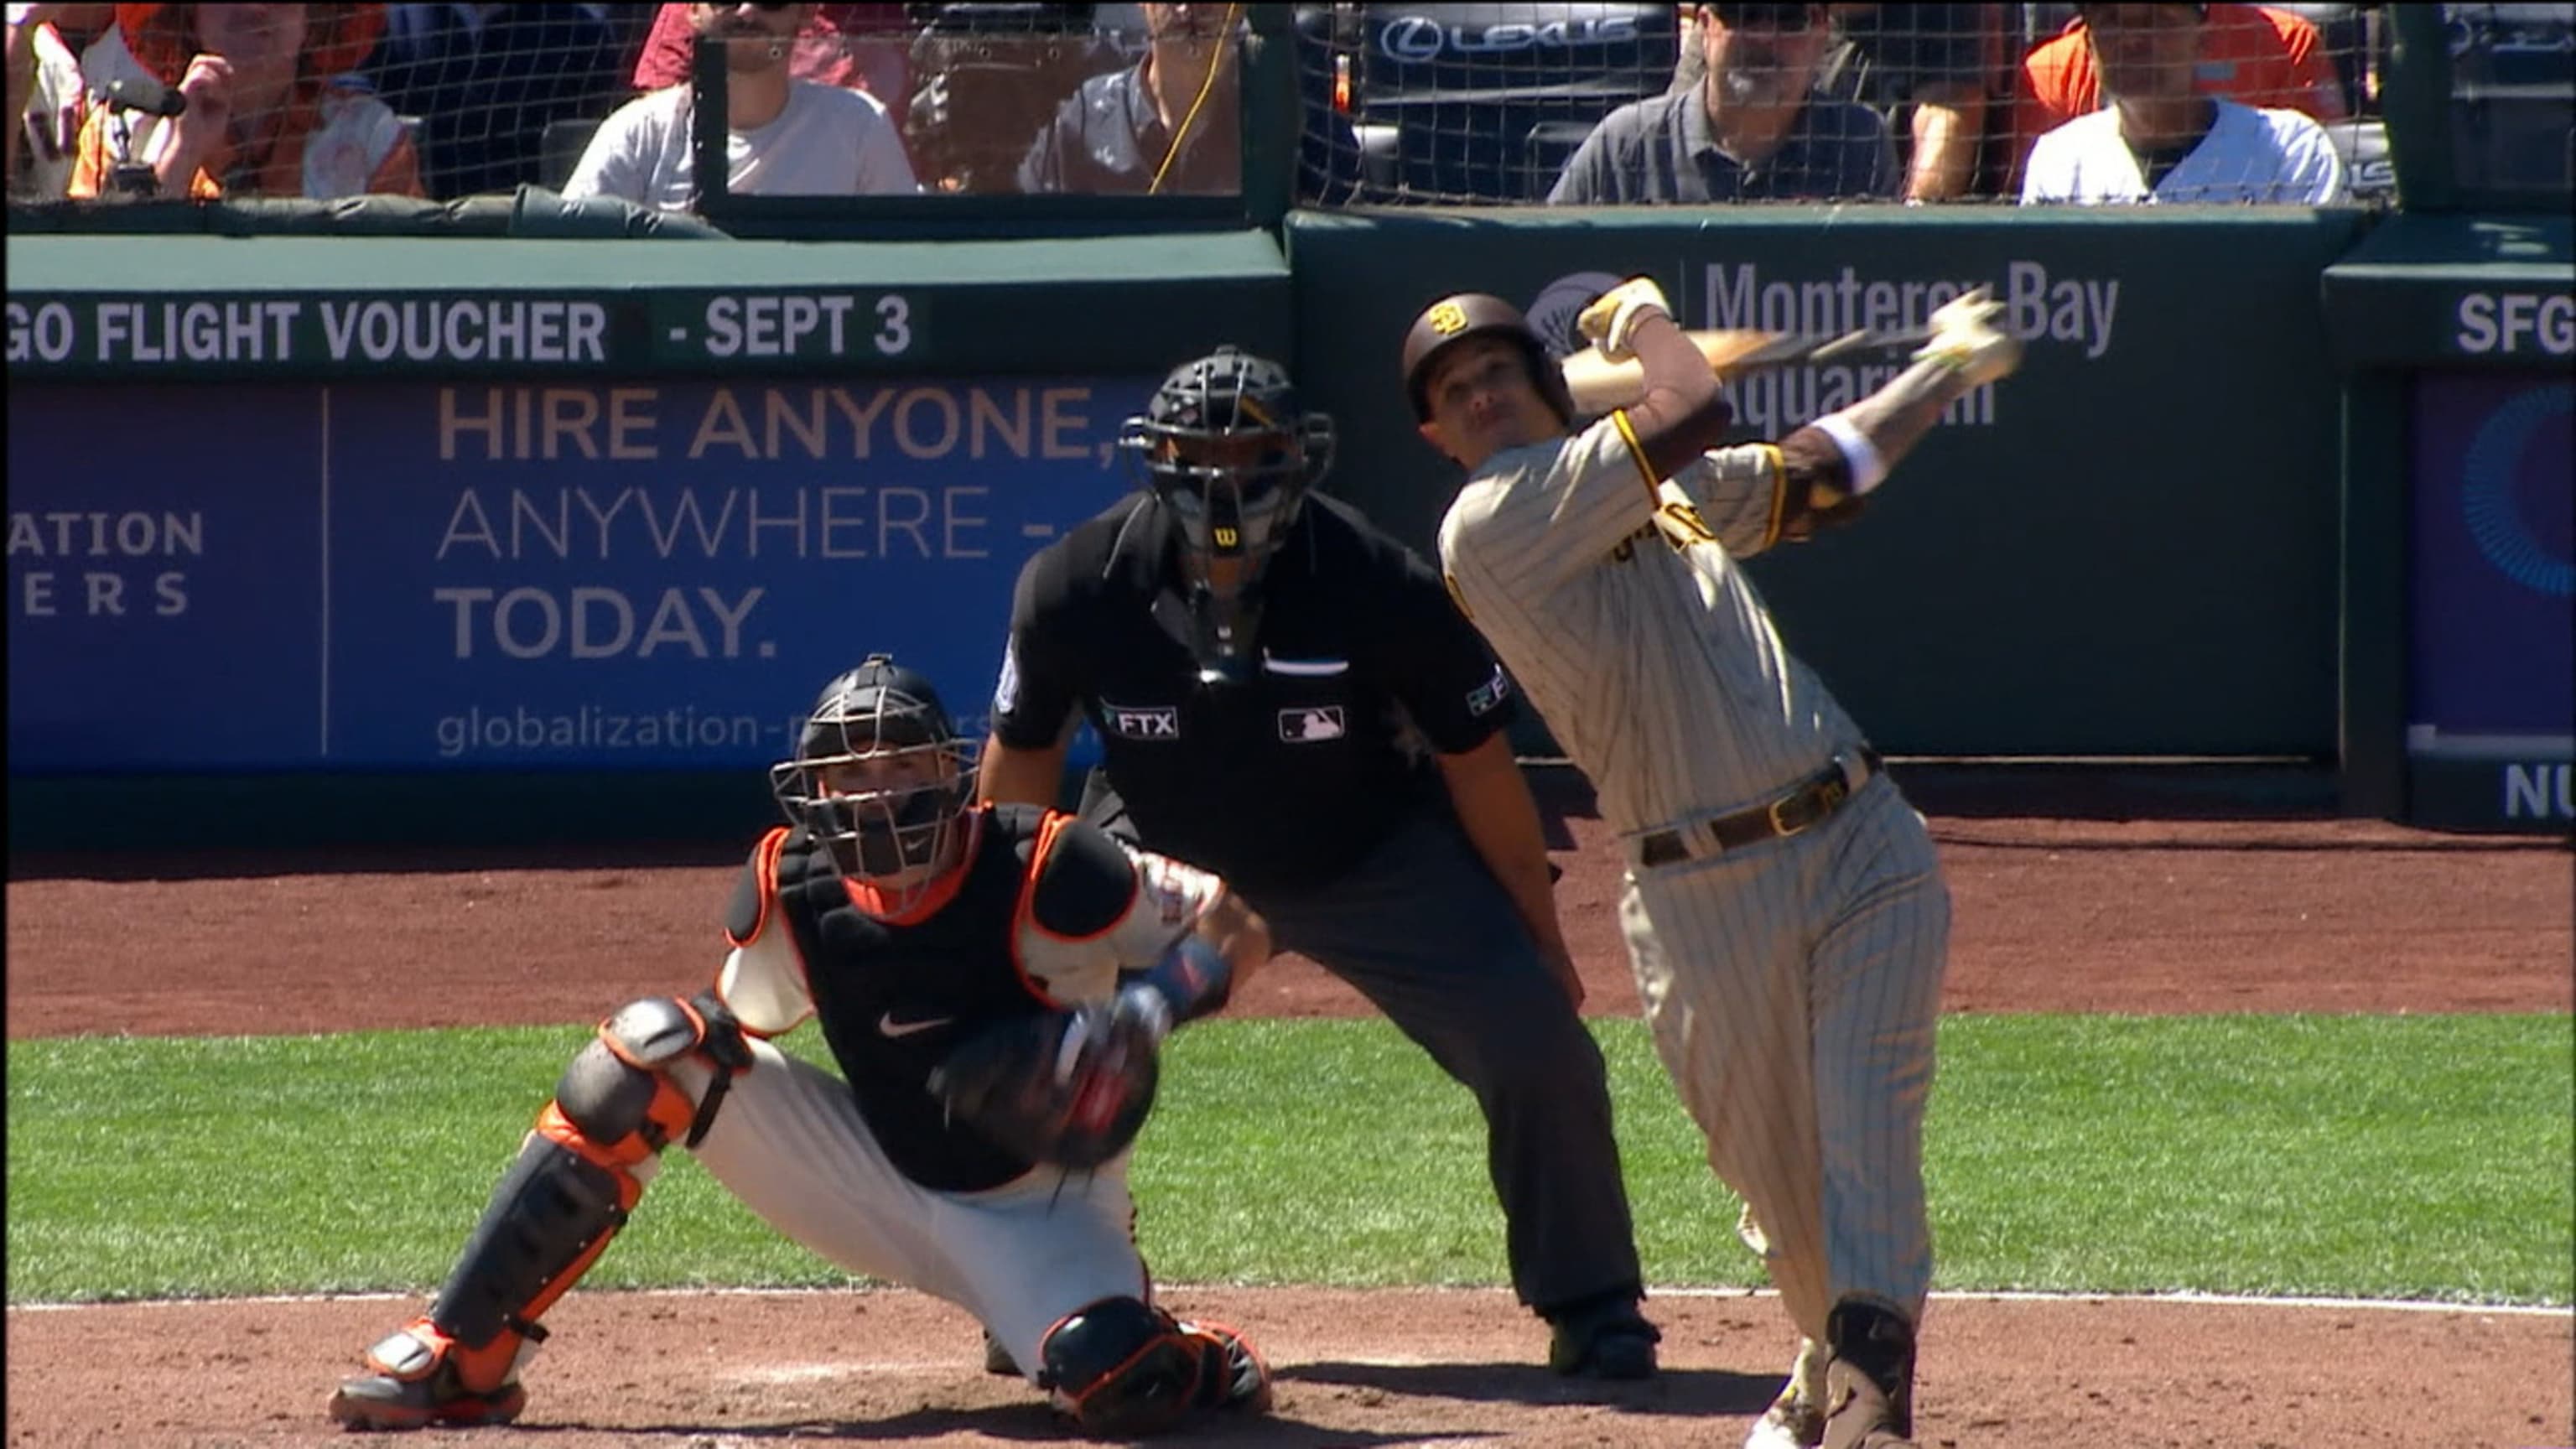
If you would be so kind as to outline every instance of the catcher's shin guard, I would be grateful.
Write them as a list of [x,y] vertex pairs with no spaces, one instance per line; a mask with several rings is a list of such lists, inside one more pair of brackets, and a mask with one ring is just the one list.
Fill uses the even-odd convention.
[[1118,1297],[1098,1301],[1062,1318],[1043,1339],[1040,1383],[1087,1434],[1107,1438],[1135,1438],[1166,1432],[1196,1409],[1265,1413],[1273,1401],[1268,1370],[1248,1341],[1228,1327],[1183,1323],[1135,1298]]
[[369,1373],[345,1382],[330,1404],[332,1416],[356,1427],[410,1427],[433,1422],[506,1422],[524,1403],[514,1377],[524,1343],[544,1337],[536,1320],[584,1274],[625,1222],[658,1164],[658,1154],[674,1137],[703,1135],[718,1093],[711,1089],[706,1106],[694,1105],[660,1068],[700,1048],[718,1064],[717,1084],[749,1058],[738,1029],[711,1001],[703,1011],[665,999],[636,1002],[603,1022],[597,1039],[576,1056],[493,1194],[428,1315],[375,1346],[368,1356]]

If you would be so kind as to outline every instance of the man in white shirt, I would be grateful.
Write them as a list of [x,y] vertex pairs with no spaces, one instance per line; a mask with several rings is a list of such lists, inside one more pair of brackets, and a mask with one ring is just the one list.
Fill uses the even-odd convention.
[[2021,202],[2105,203],[2266,202],[2317,205],[2351,200],[2345,168],[2319,123],[2295,111],[2256,108],[2196,92],[2193,75],[2208,7],[2203,4],[2124,3],[2078,6],[2108,105],[2048,131],[2036,143],[2025,173]]
[[[788,69],[794,38],[814,7],[810,5],[691,5],[695,32],[727,42],[728,191],[738,194],[789,195],[915,194],[918,187],[899,134],[880,104],[862,92],[794,79]],[[594,136],[562,193],[569,198],[611,196],[668,211],[689,210],[697,200],[692,137],[693,87],[684,82],[630,102],[611,115]]]

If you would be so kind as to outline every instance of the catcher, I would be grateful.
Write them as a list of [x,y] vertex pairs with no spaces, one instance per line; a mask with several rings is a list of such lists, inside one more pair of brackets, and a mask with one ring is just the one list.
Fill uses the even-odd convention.
[[[1159,1043],[1174,1026],[1222,1007],[1235,979],[1268,958],[1268,928],[1213,875],[1123,845],[1071,817],[1030,807],[973,805],[974,754],[923,677],[876,655],[829,683],[771,784],[791,825],[768,832],[751,853],[723,924],[731,950],[708,991],[632,1002],[611,1015],[563,1074],[428,1312],[375,1345],[329,1401],[331,1418],[358,1430],[509,1423],[524,1408],[518,1364],[546,1335],[538,1320],[597,1258],[634,1209],[665,1147],[677,1142],[773,1227],[853,1272],[903,1284],[963,1306],[1087,1434],[1126,1439],[1168,1430],[1196,1411],[1262,1413],[1271,1403],[1268,1369],[1233,1329],[1180,1321],[1159,1307],[1132,1237],[1126,1154],[1153,1101]],[[843,1077],[783,1054],[767,1041],[814,1015]]]

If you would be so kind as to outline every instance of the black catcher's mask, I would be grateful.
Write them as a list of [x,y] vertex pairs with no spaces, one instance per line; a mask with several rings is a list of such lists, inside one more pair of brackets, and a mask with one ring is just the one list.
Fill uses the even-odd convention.
[[[1184,618],[1172,622],[1199,660],[1203,684],[1235,683],[1249,678],[1260,609],[1258,578],[1262,564],[1285,543],[1307,491],[1329,471],[1336,441],[1332,421],[1326,415],[1305,413],[1286,371],[1275,363],[1228,345],[1174,370],[1158,389],[1144,415],[1126,421],[1120,445],[1142,470],[1156,498],[1175,518],[1189,586]],[[1250,566],[1238,585],[1220,594],[1209,587],[1210,564],[1237,559]]]
[[973,801],[975,747],[959,740],[944,706],[926,678],[880,654],[828,683],[801,730],[796,756],[771,767],[771,789],[790,823],[810,831],[842,872],[865,881],[911,875],[943,862],[947,845]]
[[1214,558],[1262,559],[1278,548],[1293,523],[1306,491],[1327,473],[1335,450],[1332,419],[1304,413],[1293,384],[1281,366],[1228,345],[1174,370],[1159,387],[1144,415],[1127,420],[1119,444],[1142,466],[1152,490],[1180,521],[1183,546],[1201,562]]

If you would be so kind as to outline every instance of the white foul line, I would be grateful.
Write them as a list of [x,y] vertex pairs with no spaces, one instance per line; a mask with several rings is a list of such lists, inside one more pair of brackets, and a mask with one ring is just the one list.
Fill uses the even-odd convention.
[[[1934,1301],[2135,1304],[2139,1303],[2345,1311],[2381,1311],[2541,1317],[2576,1315],[2569,1305],[2487,1303],[2468,1301],[2238,1295],[2181,1291],[2139,1294],[2073,1291],[1957,1290],[1930,1293]],[[187,1308],[216,1305],[418,1301],[423,1293],[350,1293],[10,1304],[9,1312],[48,1312],[110,1307]],[[657,1298],[842,1296],[913,1291],[889,1286],[855,1285],[842,1288],[723,1288],[595,1290],[593,1294]],[[1247,1285],[1157,1283],[1158,1294],[1292,1291],[1481,1293],[1500,1289],[1405,1286],[1350,1288],[1319,1285]],[[1776,1290],[1699,1287],[1649,1287],[1648,1298],[1777,1298]]]

